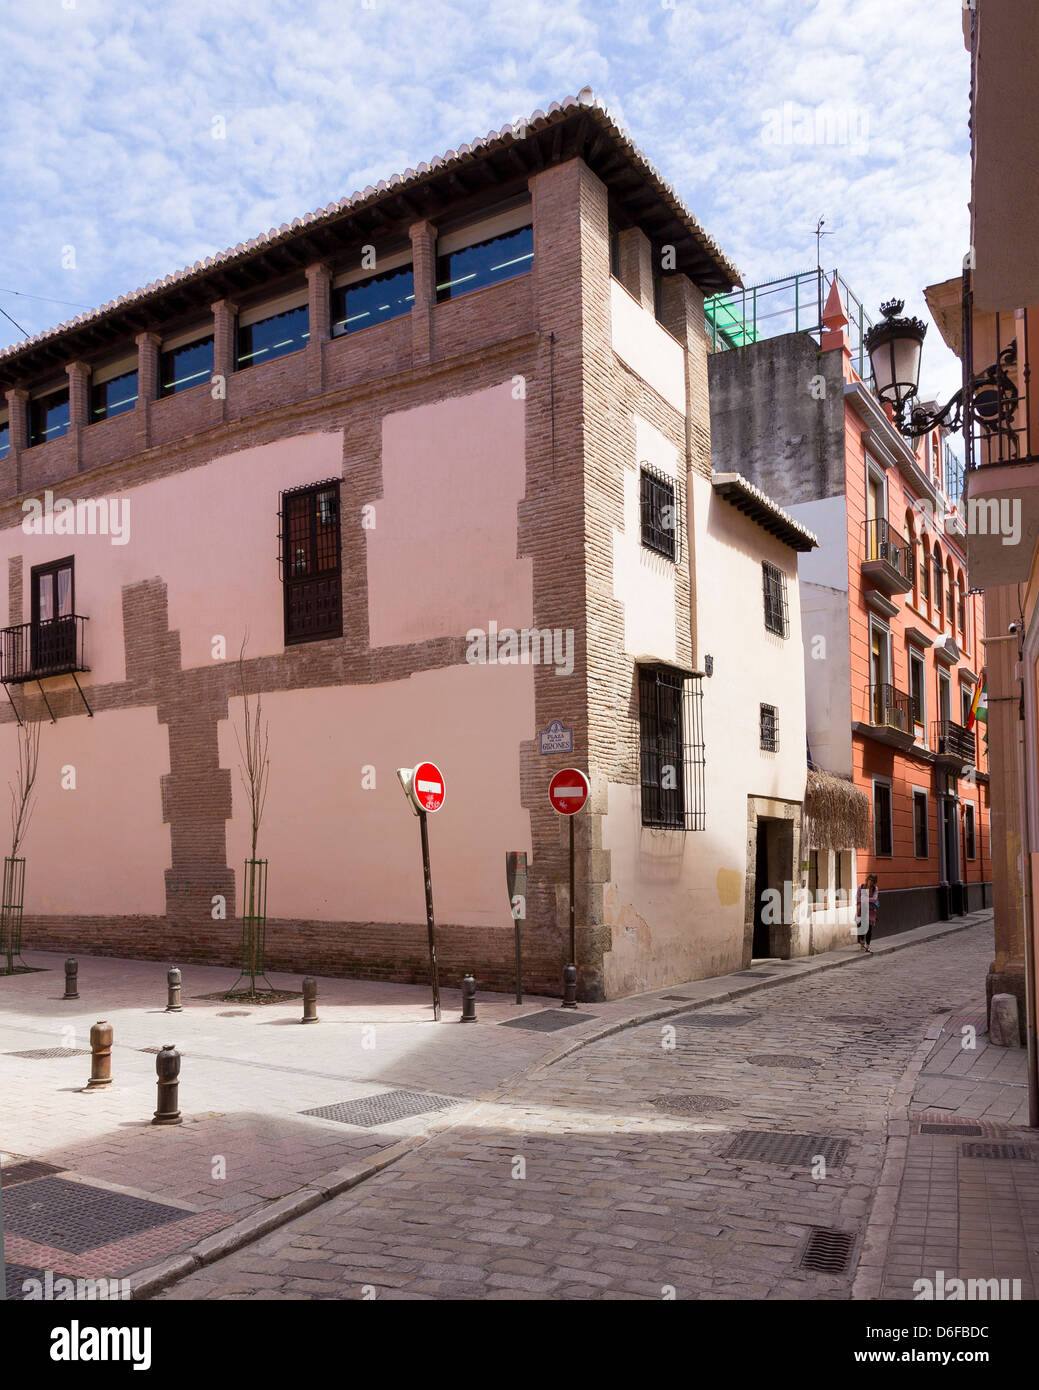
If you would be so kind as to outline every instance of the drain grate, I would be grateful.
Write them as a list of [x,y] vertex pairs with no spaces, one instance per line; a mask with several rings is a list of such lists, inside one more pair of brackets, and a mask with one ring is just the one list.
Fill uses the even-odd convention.
[[738,1102],[724,1097],[695,1094],[676,1094],[652,1098],[650,1103],[657,1108],[668,1113],[681,1115],[690,1114],[704,1114],[736,1106]]
[[2,1169],[2,1185],[5,1190],[17,1184],[30,1181],[40,1177],[47,1176],[63,1171],[60,1167],[37,1160],[29,1160]]
[[691,1002],[692,996],[667,995],[660,997],[662,1001],[675,1002]]
[[792,1166],[811,1166],[817,1157],[822,1156],[826,1161],[828,1170],[840,1167],[847,1156],[848,1141],[815,1134],[796,1134],[774,1131],[741,1131],[725,1153],[724,1157],[766,1162]]
[[187,1210],[57,1177],[42,1177],[35,1181],[18,1185],[4,1201],[4,1220],[8,1232],[40,1244],[57,1248],[68,1253],[80,1254],[123,1238],[178,1221],[193,1213]]
[[87,1056],[91,1055],[89,1050],[61,1047],[27,1050],[8,1053],[5,1055],[34,1060],[40,1059],[63,1058],[75,1056]]
[[764,979],[774,977],[774,972],[770,970],[749,969],[738,971],[733,973],[737,975]]
[[671,1025],[686,1026],[701,1026],[711,1028],[720,1028],[737,1027],[755,1020],[761,1016],[757,1013],[751,1012],[744,1013],[714,1014],[702,1012],[696,1012],[667,1020]]
[[966,1143],[961,1146],[961,1155],[966,1158],[1009,1160],[1030,1160],[1034,1158],[1036,1150],[1030,1146],[1006,1143]]
[[593,1019],[595,1015],[568,1010],[545,1010],[514,1019],[507,1020],[499,1025],[544,1032],[551,1032]]
[[980,1136],[985,1132],[980,1125],[935,1123],[920,1123],[919,1128],[919,1134],[946,1135],[955,1135],[961,1137]]
[[848,1270],[855,1239],[854,1234],[822,1228],[813,1228],[802,1252],[800,1267],[829,1274],[840,1274]]
[[232,1010],[228,1011],[221,1011],[216,1014],[217,1017],[229,1018],[246,1017],[251,1016],[249,1010]]
[[361,1127],[375,1127],[418,1115],[444,1110],[463,1103],[459,1098],[402,1090],[391,1090],[358,1099],[305,1110],[301,1114]]
[[813,1069],[821,1064],[813,1058],[800,1055],[763,1053],[750,1055],[743,1060],[747,1063],[755,1066],[794,1069]]

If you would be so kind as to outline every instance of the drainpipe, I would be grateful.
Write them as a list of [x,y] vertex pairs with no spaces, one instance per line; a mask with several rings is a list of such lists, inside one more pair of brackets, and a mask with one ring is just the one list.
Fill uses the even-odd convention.
[[1024,825],[1024,844],[1022,850],[1022,879],[1024,916],[1026,1032],[1029,1127],[1039,1128],[1039,1073],[1036,1030],[1036,971],[1034,907],[1032,884],[1032,819],[1027,772],[1029,751],[1034,752],[1034,738],[1029,737],[1030,729],[1034,734],[1036,717],[1032,682],[1026,679],[1027,669],[1035,660],[1039,627],[1034,623],[1019,648],[1022,697],[1019,711],[1017,764],[1020,800]]

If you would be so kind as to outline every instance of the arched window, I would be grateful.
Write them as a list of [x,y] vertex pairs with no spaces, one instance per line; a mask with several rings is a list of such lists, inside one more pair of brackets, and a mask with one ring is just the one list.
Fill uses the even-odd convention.
[[907,551],[912,567],[912,601],[914,606],[918,606],[918,577],[916,561],[917,549],[916,550],[915,521],[912,509],[907,509],[905,516],[905,534],[907,542]]
[[969,639],[967,629],[967,613],[965,579],[964,571],[960,569],[957,576],[957,592],[958,624],[962,649],[965,651],[969,650]]
[[925,531],[921,538],[921,603],[929,610],[931,602],[931,564],[930,541]]
[[937,626],[942,626],[944,575],[944,569],[940,546],[936,543],[933,550],[932,560],[933,572],[933,587],[934,621]]

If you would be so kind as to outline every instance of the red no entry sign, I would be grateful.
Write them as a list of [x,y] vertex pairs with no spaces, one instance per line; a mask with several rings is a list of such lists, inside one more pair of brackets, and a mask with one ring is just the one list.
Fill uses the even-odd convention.
[[445,796],[445,783],[442,773],[436,765],[430,762],[422,762],[414,770],[411,791],[412,797],[416,805],[426,812],[435,812],[442,807]]
[[549,788],[550,803],[557,812],[563,815],[572,815],[581,810],[586,803],[589,793],[589,784],[587,778],[581,771],[574,769],[564,769],[553,776]]

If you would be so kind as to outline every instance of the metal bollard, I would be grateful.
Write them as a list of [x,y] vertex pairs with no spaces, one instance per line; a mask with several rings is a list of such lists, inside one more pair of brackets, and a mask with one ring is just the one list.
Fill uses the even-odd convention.
[[317,980],[309,977],[303,980],[302,985],[304,1013],[300,1023],[313,1023],[319,1021],[317,1010]]
[[63,999],[79,999],[78,986],[78,961],[74,958],[68,958],[65,962],[65,991]]
[[182,1012],[181,995],[181,972],[179,968],[173,967],[167,972],[168,998],[165,1012]]
[[156,1056],[157,1086],[157,1107],[151,1123],[158,1125],[169,1125],[183,1123],[179,1107],[179,1075],[181,1063],[181,1056],[173,1044],[166,1044]]
[[111,1053],[113,1038],[113,1029],[111,1024],[106,1021],[99,1021],[90,1028],[91,1060],[91,1074],[86,1089],[99,1089],[111,1085]]
[[464,977],[462,984],[462,1013],[460,1022],[477,1021],[475,1002],[476,990],[476,984],[474,976],[470,973]]
[[563,977],[563,993],[562,1008],[576,1008],[577,967],[572,963],[565,966]]

